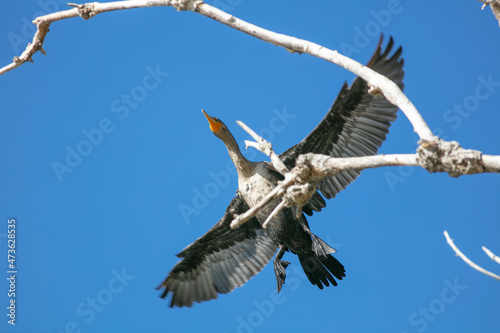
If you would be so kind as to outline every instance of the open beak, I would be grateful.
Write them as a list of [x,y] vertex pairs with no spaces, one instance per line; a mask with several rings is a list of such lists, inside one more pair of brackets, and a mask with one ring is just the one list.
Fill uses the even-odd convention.
[[210,130],[211,128],[212,132],[217,132],[219,131],[221,127],[221,123],[218,120],[218,119],[210,117],[202,108],[203,115],[204,114],[208,121],[210,125]]

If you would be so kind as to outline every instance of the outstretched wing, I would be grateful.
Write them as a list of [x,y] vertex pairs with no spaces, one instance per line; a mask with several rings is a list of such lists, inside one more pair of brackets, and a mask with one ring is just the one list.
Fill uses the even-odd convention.
[[[349,88],[346,82],[331,108],[323,119],[308,136],[279,156],[289,168],[294,167],[296,158],[301,154],[314,153],[329,155],[335,157],[350,157],[374,155],[385,139],[392,121],[396,120],[397,107],[388,102],[383,95],[369,95],[367,82],[358,77]],[[404,60],[400,58],[402,51],[401,46],[389,57],[393,44],[392,36],[387,46],[382,52],[382,37],[373,56],[367,66],[392,80],[402,89],[404,73],[403,68]],[[317,188],[327,199],[332,198],[358,177],[360,171],[349,170],[325,179],[317,184]],[[317,192],[303,209],[306,214],[311,215],[313,210],[319,211],[326,205],[324,200]]]
[[157,289],[165,288],[161,296],[163,298],[172,293],[170,306],[191,307],[194,302],[206,301],[217,298],[217,294],[223,294],[228,293],[247,282],[251,277],[260,272],[276,252],[277,246],[267,235],[257,220],[253,218],[239,228],[231,229],[230,224],[233,219],[234,214],[240,214],[250,209],[242,198],[236,197],[231,202],[221,220],[206,233],[182,251],[177,256],[183,259],[177,263],[165,280]]

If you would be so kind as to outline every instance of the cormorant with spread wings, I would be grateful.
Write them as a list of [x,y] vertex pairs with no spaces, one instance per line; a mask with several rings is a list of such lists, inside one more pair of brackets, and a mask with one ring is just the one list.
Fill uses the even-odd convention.
[[[303,209],[303,213],[297,219],[292,208],[282,209],[263,229],[262,224],[281,200],[275,199],[262,208],[256,216],[238,228],[231,229],[230,224],[235,214],[241,214],[253,206],[272,190],[283,177],[268,162],[251,162],[242,155],[235,139],[221,120],[210,116],[203,111],[209,122],[212,132],[223,141],[238,172],[238,195],[231,201],[222,219],[207,232],[176,256],[181,258],[158,289],[164,288],[162,299],[172,292],[170,306],[189,307],[195,302],[206,301],[217,298],[217,294],[225,294],[241,286],[262,269],[279,249],[273,263],[279,292],[285,280],[288,262],[281,260],[286,250],[296,254],[309,281],[321,289],[325,286],[334,285],[345,276],[344,266],[331,254],[336,251],[311,232],[304,214],[311,215],[327,205],[320,193],[329,200],[358,177],[360,171],[344,171],[320,181],[316,187],[317,191]],[[323,119],[309,135],[279,156],[288,168],[292,169],[299,154],[314,153],[329,155],[333,157],[350,157],[375,155],[385,138],[392,121],[396,119],[397,108],[380,95],[373,95],[368,92],[369,87],[364,79],[356,78],[350,87],[345,83],[335,101]],[[367,66],[392,80],[402,89],[404,73],[401,46],[390,56],[393,45],[392,37],[384,50],[381,49],[382,39]]]

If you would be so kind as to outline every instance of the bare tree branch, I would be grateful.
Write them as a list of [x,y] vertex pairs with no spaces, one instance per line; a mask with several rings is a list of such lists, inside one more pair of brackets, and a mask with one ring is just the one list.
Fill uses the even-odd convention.
[[458,142],[454,141],[446,142],[435,136],[433,141],[419,140],[420,145],[417,150],[419,165],[431,172],[446,172],[453,177],[457,177],[461,175],[491,172],[500,173],[500,156],[483,155],[480,151],[465,149],[460,146]]
[[491,155],[482,155],[482,162],[480,162],[484,165],[485,169],[485,172],[496,172],[496,173],[500,172],[500,158],[499,156]]
[[488,249],[486,247],[482,246],[483,251],[493,260],[500,264],[500,257],[497,256]]
[[[416,154],[396,154],[338,158],[325,155],[309,153],[301,155],[297,158],[296,165],[307,165],[312,168],[314,173],[322,177],[332,176],[339,172],[349,170],[360,170],[372,168],[391,166],[420,166],[431,172],[448,172],[453,178],[462,175],[480,173],[500,173],[500,156],[484,155],[479,151],[464,149],[455,141],[447,142],[435,137],[433,141],[421,141]],[[257,134],[241,121],[236,121],[258,142],[245,141],[247,146],[253,147],[282,163],[272,149],[272,145]],[[285,165],[281,168],[274,166],[281,174],[286,175],[281,169],[288,171]]]
[[32,61],[32,55],[39,50],[44,53],[42,46],[50,24],[56,21],[78,16],[88,19],[100,13],[111,11],[143,7],[166,6],[172,6],[179,10],[189,10],[194,11],[248,34],[275,45],[281,46],[292,52],[307,53],[338,65],[348,70],[367,81],[372,91],[381,92],[392,103],[400,108],[405,114],[413,126],[415,131],[421,139],[429,141],[433,139],[433,134],[424,120],[410,100],[405,96],[396,84],[384,76],[361,64],[337,52],[308,41],[273,32],[259,27],[239,19],[199,0],[131,0],[105,3],[70,4],[74,9],[59,12],[42,16],[35,19],[33,23],[37,25],[37,30],[32,42],[20,56],[13,59],[13,63],[0,69],[0,76],[28,61]]
[[301,39],[273,32],[254,25],[239,19],[218,9],[203,3],[197,7],[196,11],[217,21],[248,34],[275,45],[283,47],[292,52],[306,53],[320,58],[340,66],[348,70],[367,81],[372,90],[382,92],[387,99],[389,101],[403,111],[413,126],[415,131],[421,139],[432,140],[433,134],[424,120],[413,104],[402,92],[396,84],[384,76],[361,64],[337,52],[317,44]]
[[263,228],[265,229],[270,221],[285,207],[285,201],[281,201],[280,204],[278,204],[267,218],[262,225]]
[[272,150],[272,144],[267,141],[261,137],[255,132],[245,124],[241,121],[237,121],[237,124],[242,127],[245,131],[251,135],[255,142],[253,142],[246,140],[245,141],[246,148],[252,147],[266,154],[270,158],[273,165],[275,169],[283,175],[289,171],[285,164],[281,160],[276,153]]
[[457,142],[447,142],[435,137],[433,141],[422,141],[415,154],[396,154],[338,158],[325,155],[309,153],[301,155],[297,158],[295,167],[289,173],[287,168],[275,167],[282,162],[272,149],[272,145],[256,133],[241,121],[236,122],[254,138],[256,142],[245,141],[247,146],[254,147],[268,156],[273,156],[278,161],[273,161],[273,165],[285,178],[275,189],[266,196],[256,205],[243,214],[236,216],[231,225],[231,229],[240,226],[254,216],[262,207],[276,198],[283,197],[282,203],[287,207],[296,206],[300,214],[303,207],[314,193],[316,183],[326,177],[333,176],[341,171],[352,170],[361,170],[372,168],[391,166],[419,166],[431,172],[446,172],[453,177],[468,174],[491,172],[500,173],[500,156],[482,155],[480,151],[463,149]]
[[444,231],[444,234],[450,247],[455,251],[457,255],[461,257],[468,265],[482,273],[491,277],[495,279],[500,280],[500,276],[497,275],[484,269],[473,262],[464,255],[453,242],[453,241],[448,234],[447,231]]
[[42,46],[49,29],[50,24],[54,22],[79,16],[86,20],[91,18],[98,14],[111,11],[148,7],[167,6],[172,6],[178,10],[190,10],[194,11],[197,5],[203,2],[199,0],[130,0],[126,1],[121,1],[105,3],[100,3],[96,2],[83,4],[78,4],[68,3],[68,5],[75,8],[45,15],[36,18],[33,23],[38,27],[32,41],[21,55],[14,58],[12,63],[0,69],[0,75],[7,73],[7,72],[20,66],[26,62],[33,62],[32,57],[37,51],[41,51],[42,54],[46,54]]

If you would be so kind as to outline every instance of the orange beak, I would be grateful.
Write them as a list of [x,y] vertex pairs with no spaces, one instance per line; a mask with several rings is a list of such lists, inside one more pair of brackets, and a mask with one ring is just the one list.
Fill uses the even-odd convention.
[[204,114],[208,121],[210,125],[210,130],[211,128],[212,132],[217,132],[219,131],[221,127],[221,123],[216,119],[211,117],[202,109],[203,114]]

